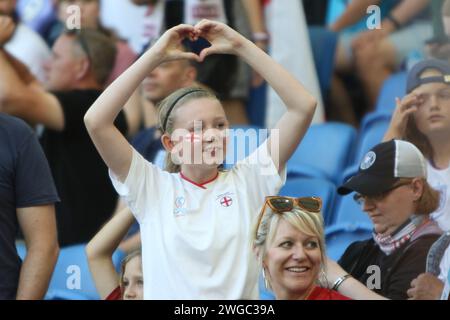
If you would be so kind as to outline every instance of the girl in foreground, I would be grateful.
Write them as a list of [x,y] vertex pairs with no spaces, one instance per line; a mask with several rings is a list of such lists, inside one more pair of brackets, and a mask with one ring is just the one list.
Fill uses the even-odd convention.
[[[255,216],[266,196],[277,193],[285,181],[285,164],[297,147],[310,124],[317,102],[294,77],[251,42],[229,27],[221,23],[204,20],[195,26],[180,25],[168,30],[150,49],[103,93],[86,114],[85,122],[91,138],[111,172],[111,178],[119,194],[124,197],[140,225],[141,233],[145,299],[258,299],[258,270],[248,241]],[[219,171],[226,152],[227,140],[225,136],[228,123],[220,101],[209,91],[198,87],[178,90],[161,102],[159,116],[163,145],[168,152],[166,173],[144,160],[130,145],[114,126],[114,120],[124,104],[145,76],[158,65],[177,59],[193,59],[200,63],[210,54],[235,54],[248,63],[274,88],[288,108],[270,136],[254,153],[227,172]],[[187,38],[195,42],[201,36],[212,44],[198,55],[181,51],[181,41]]]

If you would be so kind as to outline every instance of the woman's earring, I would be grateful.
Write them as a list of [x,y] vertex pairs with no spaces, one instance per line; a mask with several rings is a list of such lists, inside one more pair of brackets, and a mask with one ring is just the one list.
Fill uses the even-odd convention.
[[262,274],[264,282],[264,285],[266,290],[270,290],[270,287],[269,282],[266,276],[265,272],[265,268],[262,268]]
[[324,288],[328,288],[328,283],[326,274],[325,269],[323,263],[320,268],[319,278],[318,281],[320,286]]

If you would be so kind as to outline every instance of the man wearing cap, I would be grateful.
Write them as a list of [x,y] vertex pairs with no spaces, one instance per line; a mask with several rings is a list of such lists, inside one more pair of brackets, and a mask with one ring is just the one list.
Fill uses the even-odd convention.
[[[407,87],[407,94],[401,101],[397,100],[397,106],[393,115],[390,126],[385,136],[385,141],[396,138],[409,141],[418,147],[427,159],[427,180],[430,185],[441,193],[440,206],[430,215],[444,231],[450,230],[450,138],[450,80],[450,65],[445,61],[434,59],[430,59],[417,63],[408,74]],[[448,249],[443,258],[434,257],[441,260],[439,279],[434,279],[432,274],[422,275],[412,283],[412,287],[409,293],[411,298],[420,299],[438,298],[450,267],[450,249]],[[435,283],[434,289],[430,290],[430,283]],[[421,293],[427,292],[427,296]]]
[[[367,213],[373,224],[373,239],[352,243],[347,249],[339,262],[342,268],[357,280],[380,295],[390,299],[407,299],[407,291],[412,280],[425,270],[426,259],[429,248],[439,237],[442,232],[435,222],[428,217],[439,205],[439,193],[430,187],[426,181],[427,173],[426,160],[418,149],[411,143],[399,140],[392,140],[378,145],[367,153],[361,163],[358,173],[338,188],[338,193],[343,195],[355,192],[354,199],[362,205],[362,209]],[[361,291],[351,292],[352,288],[343,284],[339,288],[349,296],[356,299],[366,298],[358,295]]]

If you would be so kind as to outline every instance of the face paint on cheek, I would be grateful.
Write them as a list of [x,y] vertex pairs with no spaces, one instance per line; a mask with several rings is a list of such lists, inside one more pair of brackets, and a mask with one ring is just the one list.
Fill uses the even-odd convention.
[[201,142],[201,135],[194,132],[192,132],[190,133],[185,135],[184,140],[190,142],[188,143],[194,144],[200,142]]
[[184,164],[202,164],[202,139],[201,134],[197,134],[196,132],[190,132],[185,134],[182,138],[181,144],[182,146],[181,150]]

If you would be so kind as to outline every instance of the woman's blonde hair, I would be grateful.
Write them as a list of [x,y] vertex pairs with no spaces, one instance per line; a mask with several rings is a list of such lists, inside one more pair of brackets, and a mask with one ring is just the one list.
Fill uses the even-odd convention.
[[316,213],[307,211],[296,206],[290,211],[279,213],[267,208],[259,225],[255,224],[253,232],[252,246],[256,251],[259,264],[263,269],[263,261],[267,252],[268,246],[273,243],[279,223],[283,219],[300,232],[308,236],[317,238],[319,242],[319,247],[321,254],[322,268],[324,269],[326,258],[326,251],[323,224],[323,219],[321,213]]
[[[202,87],[188,87],[177,90],[161,101],[158,105],[158,114],[159,126],[162,133],[172,134],[174,130],[175,114],[176,109],[190,101],[203,98],[213,99],[219,101],[215,94],[212,91]],[[165,170],[171,173],[180,172],[180,165],[173,163],[170,153],[167,153],[165,163]]]

